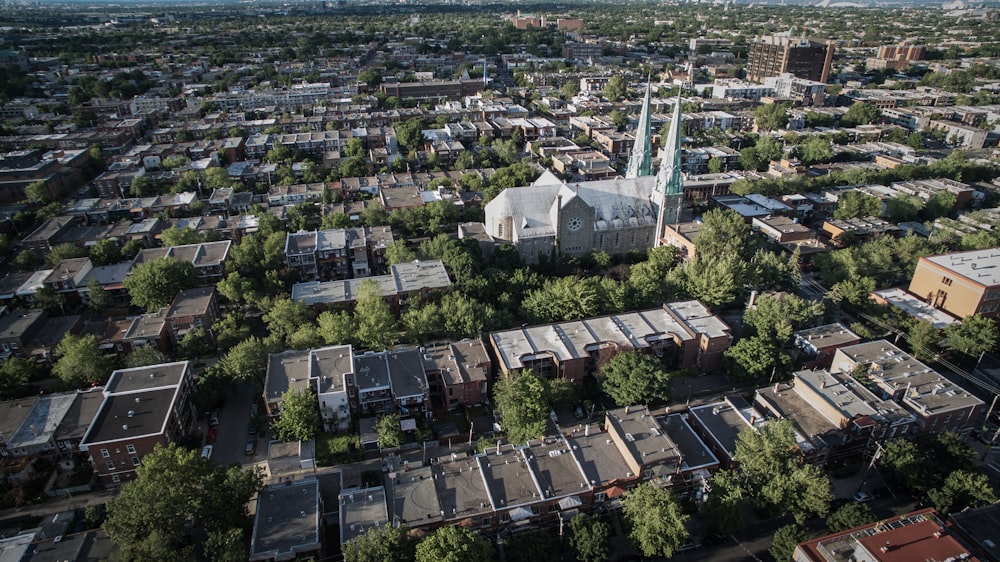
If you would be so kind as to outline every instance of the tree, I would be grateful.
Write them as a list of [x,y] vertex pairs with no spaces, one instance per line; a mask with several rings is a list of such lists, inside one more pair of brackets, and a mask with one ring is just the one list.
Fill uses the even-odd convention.
[[820,468],[811,464],[805,464],[796,467],[789,471],[780,473],[762,488],[760,496],[765,499],[764,506],[781,506],[793,515],[797,523],[802,524],[809,518],[826,516],[832,497],[830,481]]
[[349,216],[344,213],[331,213],[331,214],[324,216],[321,222],[321,229],[340,229],[352,227],[352,222]]
[[388,265],[394,265],[402,263],[407,263],[411,262],[417,258],[416,253],[411,250],[404,240],[395,240],[386,247],[385,255]]
[[783,294],[779,295],[763,294],[755,302],[755,306],[746,309],[743,319],[744,325],[752,328],[755,334],[782,347],[791,340],[794,331],[804,328],[817,321],[822,319],[824,312],[823,302],[816,302],[808,301],[793,294]]
[[89,252],[89,258],[94,266],[105,266],[120,263],[123,259],[121,250],[116,241],[109,239],[103,239],[96,242],[91,248]]
[[791,365],[791,360],[787,353],[772,339],[760,335],[741,339],[724,352],[724,358],[728,360],[730,366],[740,379],[747,380],[760,379],[770,375],[774,372],[786,372]]
[[0,400],[9,400],[23,396],[28,389],[28,383],[33,379],[43,374],[44,370],[33,358],[23,358],[15,355],[7,358],[0,365]]
[[123,560],[192,560],[193,554],[189,534],[193,521],[204,525],[210,536],[218,534],[211,542],[211,548],[217,553],[224,544],[231,542],[230,529],[239,529],[249,523],[246,504],[260,488],[262,480],[258,470],[225,469],[214,463],[205,462],[196,451],[184,449],[172,443],[166,447],[159,445],[142,459],[134,480],[121,487],[119,495],[107,502],[107,516],[103,528],[120,549]]
[[747,498],[742,487],[739,474],[732,470],[718,470],[710,479],[710,491],[706,505],[707,520],[719,531],[728,532],[743,528],[743,511]]
[[563,98],[570,99],[577,95],[580,91],[580,87],[579,82],[571,80],[567,82],[560,88],[559,93]]
[[144,345],[135,348],[125,357],[125,368],[134,368],[160,364],[169,362],[169,358],[153,345]]
[[263,315],[263,319],[271,335],[286,343],[295,332],[302,326],[311,324],[315,316],[314,311],[307,306],[287,298],[283,298],[274,302],[269,311]]
[[875,521],[875,517],[870,508],[867,504],[858,502],[851,502],[844,505],[830,515],[826,520],[826,524],[828,529],[831,533],[835,533],[864,525]]
[[376,427],[379,438],[379,449],[389,449],[398,447],[402,444],[403,436],[399,414],[387,414],[379,417],[376,423]]
[[169,247],[193,244],[197,244],[204,241],[204,237],[195,229],[186,227],[171,226],[163,231],[160,236],[161,241],[164,247]]
[[39,180],[28,185],[25,189],[26,196],[29,202],[44,205],[52,202],[54,199],[52,194],[48,187],[47,183],[43,180]]
[[198,283],[197,275],[193,266],[190,262],[178,260],[172,257],[167,257],[139,264],[131,269],[130,274],[121,282],[129,294],[132,304],[150,311],[154,311],[170,304],[179,291],[195,287]]
[[670,557],[687,541],[689,534],[685,526],[689,518],[667,488],[657,486],[649,481],[635,486],[623,499],[623,515],[630,528],[629,537],[632,543],[646,556]]
[[351,343],[355,340],[356,332],[353,319],[350,314],[345,311],[334,312],[330,311],[324,311],[317,319],[318,329],[319,335],[327,345],[339,345]]
[[851,190],[840,195],[834,214],[835,218],[840,219],[859,218],[863,217],[876,216],[880,215],[881,204],[880,200],[875,197],[856,190]]
[[244,545],[244,533],[242,529],[237,527],[233,527],[225,530],[209,532],[205,544],[205,553],[209,559],[215,562],[242,562],[246,559],[248,554]]
[[620,75],[616,74],[609,79],[603,90],[603,96],[608,100],[612,102],[618,101],[626,95],[627,88],[624,78]]
[[359,342],[369,350],[381,350],[386,348],[394,341],[396,334],[396,322],[388,305],[382,295],[380,286],[375,281],[368,280],[361,282],[354,314],[354,321],[357,332],[356,337]]
[[900,193],[885,201],[886,211],[886,217],[891,221],[896,223],[916,220],[924,205],[923,201],[919,197],[902,193]]
[[57,245],[51,249],[50,253],[46,256],[46,264],[53,268],[57,267],[63,260],[84,257],[87,255],[87,250],[74,244],[67,243]]
[[973,315],[965,318],[959,323],[954,323],[946,327],[944,331],[949,347],[974,357],[995,349],[1000,333],[995,320],[979,315]]
[[317,398],[311,388],[307,387],[299,390],[290,388],[283,393],[280,405],[280,417],[272,423],[273,433],[277,439],[285,441],[308,441],[316,435],[320,421]]
[[101,352],[99,348],[99,341],[96,335],[91,334],[83,336],[77,336],[67,333],[57,346],[55,354],[58,358],[51,371],[70,387],[79,388],[93,382],[99,382],[106,379],[114,367],[114,360]]
[[928,464],[924,453],[918,445],[910,440],[896,439],[887,443],[879,460],[879,466],[891,480],[911,492],[921,495],[935,485],[934,468]]
[[928,496],[936,509],[944,515],[970,508],[980,507],[991,504],[997,501],[997,497],[986,475],[964,470],[955,470],[948,475],[940,489],[933,489],[928,492]]
[[494,385],[493,397],[496,410],[499,416],[502,429],[506,434],[510,443],[525,443],[532,439],[537,439],[544,435],[549,409],[549,388],[545,381],[533,375],[530,370],[512,372],[500,378]]
[[178,356],[193,360],[200,357],[205,357],[214,350],[205,328],[197,327],[188,331],[179,343],[177,351]]
[[251,336],[250,327],[243,322],[243,316],[237,312],[232,311],[217,319],[210,328],[215,337],[218,349],[228,349],[240,342],[244,341]]
[[771,546],[769,551],[776,561],[781,562],[786,562],[791,560],[794,552],[798,544],[808,539],[808,532],[800,525],[796,524],[792,524],[781,527],[777,529],[773,537]]
[[386,523],[386,525],[369,528],[365,533],[346,542],[341,548],[344,558],[344,562],[413,562],[415,555],[415,543],[408,537],[409,530],[405,525],[395,526]]
[[611,112],[609,116],[612,122],[617,128],[619,131],[624,129],[628,122],[628,117],[625,113],[620,110],[615,109]]
[[790,105],[781,103],[775,104],[764,104],[756,107],[753,111],[754,118],[757,129],[761,131],[770,131],[780,129],[786,126],[788,122],[788,118],[787,111]]
[[40,256],[30,249],[24,249],[18,253],[13,262],[14,267],[19,271],[33,271],[45,261]]
[[90,308],[96,312],[103,313],[111,304],[109,295],[104,291],[103,287],[96,278],[92,278],[88,283],[87,292],[87,303]]
[[671,396],[670,375],[664,370],[660,361],[654,356],[636,351],[626,351],[616,355],[599,371],[603,377],[601,389],[620,406],[639,404],[655,405],[668,402]]
[[140,175],[132,178],[129,190],[129,195],[133,197],[143,197],[151,193],[154,186],[153,181],[148,177],[144,175]]
[[213,167],[207,169],[204,174],[205,188],[213,190],[232,187],[232,181],[226,169],[219,167]]
[[610,531],[609,525],[603,521],[583,513],[574,516],[569,522],[568,541],[576,560],[580,562],[605,562],[609,559],[610,549],[609,545]]
[[922,361],[933,361],[938,351],[938,343],[941,339],[942,331],[934,327],[932,323],[928,320],[922,320],[913,322],[909,331],[909,342],[913,355],[918,359]]
[[530,320],[541,323],[572,320],[594,316],[600,313],[603,309],[596,278],[583,278],[572,276],[547,279],[542,288],[530,292],[523,300],[522,307]]
[[358,82],[366,84],[369,90],[376,88],[382,83],[382,76],[380,71],[376,68],[369,68],[358,74],[357,78]]
[[446,526],[440,528],[420,541],[416,547],[415,562],[490,562],[494,559],[492,547],[489,542],[473,531],[461,526]]
[[863,102],[855,102],[847,111],[841,119],[841,125],[845,127],[853,127],[858,125],[875,123],[881,116],[881,111],[876,107],[870,104]]
[[820,136],[814,135],[798,147],[799,156],[804,165],[810,165],[829,162],[834,158],[833,150],[830,141]]
[[223,373],[235,380],[263,381],[267,363],[267,349],[259,338],[252,336],[231,347],[219,363]]
[[923,217],[926,221],[932,221],[936,219],[949,216],[956,207],[957,203],[957,196],[953,193],[949,191],[940,191],[930,196],[922,211]]

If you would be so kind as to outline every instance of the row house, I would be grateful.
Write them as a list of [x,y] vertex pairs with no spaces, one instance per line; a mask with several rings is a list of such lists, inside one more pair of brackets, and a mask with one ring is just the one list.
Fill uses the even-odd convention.
[[429,385],[429,400],[432,408],[439,411],[449,411],[480,404],[488,397],[488,381],[492,379],[492,364],[482,339],[467,339],[456,342],[444,342],[436,343],[420,348],[424,369]]
[[183,290],[179,291],[166,311],[165,316],[166,323],[173,345],[179,344],[190,331],[197,329],[202,329],[211,334],[210,328],[219,316],[219,307],[214,286],[209,286]]
[[109,170],[96,177],[93,182],[96,190],[99,197],[106,198],[113,198],[124,197],[124,194],[129,193],[133,181],[136,177],[140,177],[146,175],[145,168],[135,167],[116,170]]
[[213,283],[221,280],[224,274],[224,265],[233,241],[225,240],[221,241],[177,246],[165,248],[142,249],[133,261],[133,267],[146,262],[169,257],[192,264],[201,281],[207,283]]
[[861,380],[885,400],[895,401],[916,417],[916,433],[927,434],[949,431],[960,432],[967,429],[981,413],[984,403],[956,384],[885,340],[880,340],[837,349],[830,371],[854,374],[856,369]]
[[327,230],[303,231],[287,234],[285,248],[286,262],[289,268],[298,272],[301,279],[308,280],[318,280],[343,279],[349,277],[350,271],[346,229]]
[[310,387],[316,394],[319,408],[325,431],[344,431],[350,426],[351,414],[358,406],[357,390],[354,381],[354,356],[350,345],[319,348],[302,351],[294,350],[269,355],[264,386],[264,402],[269,417],[274,418],[280,416],[281,401],[284,393],[289,390],[297,392]]
[[0,351],[0,359],[15,356],[25,358],[30,356],[30,344],[41,331],[46,323],[47,317],[43,309],[9,309],[5,306],[0,308]]
[[432,291],[448,289],[452,283],[441,260],[415,260],[414,262],[395,264],[389,267],[390,274],[361,278],[323,282],[315,281],[293,284],[291,297],[293,301],[316,308],[339,307],[353,307],[363,283],[374,282],[393,311],[397,313],[406,308],[410,299],[424,295]]
[[77,226],[82,222],[80,216],[61,216],[48,219],[41,225],[22,239],[22,244],[24,248],[33,252],[40,257],[44,257],[50,253],[53,247],[59,244],[58,240],[60,236],[69,230]]
[[134,480],[137,468],[145,455],[153,451],[156,445],[166,446],[187,436],[194,427],[194,409],[192,399],[193,382],[189,362],[183,361],[114,371],[102,391],[103,399],[101,406],[80,442],[80,450],[89,453],[96,475],[106,485],[115,485]]
[[76,468],[77,464],[76,453],[80,452],[79,445],[84,433],[93,420],[103,399],[102,386],[86,390],[38,396],[0,403],[0,410],[3,414],[0,424],[0,459],[6,462],[10,459],[27,459],[41,456],[58,458],[60,465],[68,469]]
[[861,343],[861,337],[839,322],[796,331],[793,335],[793,346],[808,360],[802,365],[806,368],[829,368],[832,362],[833,356],[837,349]]
[[541,325],[490,333],[490,343],[494,356],[498,358],[500,371],[505,374],[515,370],[530,369],[537,376],[548,378],[566,378],[577,383],[593,372],[602,357],[624,350],[638,350],[655,354],[670,368],[696,368],[704,372],[720,368],[723,353],[729,346],[732,339],[729,326],[697,301],[677,301],[654,309],[553,324]]
[[275,185],[269,188],[267,199],[269,207],[284,206],[293,206],[300,203],[309,202],[319,202],[323,200],[323,194],[327,188],[326,184],[322,183],[314,183],[312,184],[298,184],[286,186]]
[[363,415],[397,411],[406,418],[423,414],[430,417],[427,376],[424,371],[419,350],[403,348],[378,352],[369,351],[355,357],[355,388],[358,398],[358,411]]
[[840,219],[827,219],[820,228],[820,235],[836,246],[847,246],[865,242],[886,236],[900,237],[903,231],[897,226],[876,217],[864,217],[862,218]]

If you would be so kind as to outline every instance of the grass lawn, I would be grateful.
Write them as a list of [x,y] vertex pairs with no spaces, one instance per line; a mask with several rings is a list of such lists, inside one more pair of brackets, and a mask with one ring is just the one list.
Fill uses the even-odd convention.
[[355,434],[336,434],[322,433],[316,436],[316,449],[317,465],[322,466],[329,466],[354,462],[363,460],[363,455],[361,450],[359,436]]

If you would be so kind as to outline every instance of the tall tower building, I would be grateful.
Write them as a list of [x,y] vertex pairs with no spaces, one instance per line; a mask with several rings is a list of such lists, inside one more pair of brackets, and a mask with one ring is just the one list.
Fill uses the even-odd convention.
[[752,43],[749,51],[747,69],[747,79],[754,82],[762,82],[764,78],[778,76],[784,73],[790,73],[800,78],[826,83],[828,81],[834,53],[834,43],[830,41],[817,41],[802,37],[796,37],[791,33],[781,34],[759,37]]
[[626,171],[625,178],[634,178],[653,175],[652,156],[652,147],[651,84],[647,82],[647,87],[635,135],[635,140]]
[[652,194],[653,201],[657,208],[657,221],[654,242],[654,247],[660,246],[666,224],[673,224],[678,221],[683,195],[684,176],[681,165],[682,150],[681,145],[681,98],[678,92],[667,138],[664,144],[663,156]]

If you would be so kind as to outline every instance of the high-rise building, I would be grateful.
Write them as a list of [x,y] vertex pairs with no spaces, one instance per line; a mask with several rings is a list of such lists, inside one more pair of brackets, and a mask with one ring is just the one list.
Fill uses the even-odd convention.
[[826,83],[828,81],[834,52],[834,43],[830,41],[817,41],[802,37],[796,37],[790,33],[759,37],[750,46],[747,69],[747,79],[754,82],[762,82],[765,78],[790,73],[800,78]]

